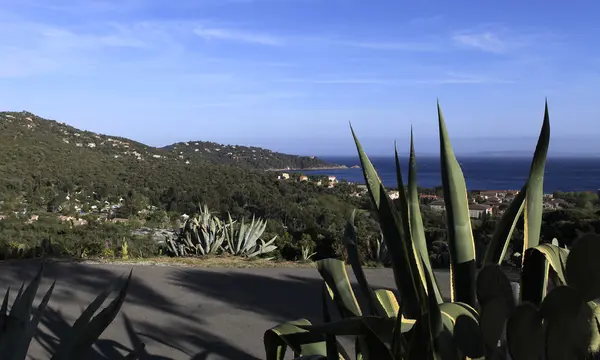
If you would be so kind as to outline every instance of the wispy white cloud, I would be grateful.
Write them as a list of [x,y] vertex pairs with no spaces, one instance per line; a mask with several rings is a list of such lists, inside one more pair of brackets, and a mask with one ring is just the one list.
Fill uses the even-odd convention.
[[512,29],[508,29],[502,26],[492,25],[483,25],[474,29],[458,31],[453,34],[452,39],[454,43],[462,47],[475,49],[486,52],[499,54],[514,53],[517,51],[526,51],[538,47],[538,44],[543,43],[545,47],[549,48],[557,43],[557,36],[543,29],[522,29],[516,30]]
[[112,24],[103,24],[102,26],[66,27],[51,23],[46,23],[14,20],[0,22],[0,51],[5,55],[0,58],[0,77],[18,77],[34,75],[42,75],[58,73],[77,73],[89,71],[96,66],[109,67],[115,65],[120,66],[130,60],[128,55],[137,54],[144,55],[145,59],[157,57],[174,50],[174,45],[165,34],[150,24],[143,23],[126,25]]
[[285,44],[283,39],[272,35],[232,29],[203,27],[197,27],[194,31],[195,34],[207,40],[221,40],[246,43],[274,46],[279,46]]
[[475,48],[483,51],[495,53],[501,53],[505,52],[509,48],[509,44],[508,44],[497,35],[491,32],[486,32],[482,33],[471,33],[457,34],[453,36],[453,40],[460,45]]

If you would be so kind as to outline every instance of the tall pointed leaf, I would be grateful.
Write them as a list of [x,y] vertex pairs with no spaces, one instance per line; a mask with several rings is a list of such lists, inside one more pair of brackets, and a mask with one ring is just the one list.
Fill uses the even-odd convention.
[[408,240],[400,217],[394,207],[375,169],[363,149],[351,126],[352,132],[358,152],[363,172],[370,196],[377,211],[385,241],[390,253],[395,281],[398,289],[402,296],[403,310],[407,318],[416,319],[424,311],[421,307],[426,306],[426,296],[424,284],[414,255],[414,249]]
[[358,249],[356,229],[354,225],[356,211],[354,209],[346,226],[345,232],[343,238],[348,255],[348,259],[351,265],[356,278],[362,292],[367,301],[368,309],[368,313],[371,315],[385,316],[385,311],[381,303],[377,299],[376,295],[369,285],[363,269],[361,265]]
[[406,250],[414,259],[422,287],[426,288],[425,270],[423,268],[423,263],[419,258],[419,251],[414,243],[411,230],[409,206],[405,190],[397,148],[395,143],[394,149],[395,151],[395,160],[397,180],[399,195],[398,199],[400,206],[400,212],[398,215],[400,219],[400,224],[403,228],[404,237],[402,238]]
[[[12,357],[14,359],[25,359],[27,355],[31,341],[33,337],[38,330],[38,326],[41,319],[49,301],[55,286],[55,281],[51,286],[44,296],[38,307],[36,312],[31,320],[27,319],[26,330],[19,339],[17,346],[14,353]],[[28,314],[29,317],[32,314]]]
[[342,317],[359,316],[363,314],[356,298],[349,279],[344,262],[337,259],[329,258],[316,261],[317,268],[321,276],[325,281],[332,294],[332,298],[337,307],[339,312]]
[[124,301],[131,281],[132,271],[126,281],[122,285],[116,298],[87,323],[83,327],[79,332],[73,334],[68,341],[61,342],[60,347],[50,360],[63,360],[82,357],[87,352],[108,326],[113,321],[120,309]]
[[320,355],[325,356],[327,353],[325,337],[323,334],[313,334],[313,339],[301,341],[298,338],[294,339],[291,335],[299,334],[303,335],[309,332],[297,326],[300,325],[311,325],[311,322],[305,319],[301,319],[291,322],[280,324],[268,330],[264,334],[264,345],[267,360],[283,360],[288,346],[291,347],[296,356],[303,355]]
[[[0,330],[4,329],[5,327],[8,315],[7,313],[8,309],[8,304],[10,293],[10,286],[8,286],[0,309]],[[1,333],[0,332],[0,342],[2,338]]]
[[453,151],[439,103],[438,104],[438,111],[442,181],[446,211],[448,231],[448,240],[451,264],[450,265],[451,300],[466,303],[472,306],[476,305],[475,292],[475,249],[469,212],[466,185],[462,171]]
[[5,333],[0,342],[0,354],[9,359],[19,352],[20,340],[27,338],[28,327],[30,323],[33,303],[41,281],[43,269],[43,262],[38,272],[32,281],[26,287],[22,292],[23,285],[14,302],[7,319]]
[[543,190],[544,172],[550,137],[550,129],[548,107],[546,100],[543,124],[535,151],[533,161],[531,165],[530,176],[527,183],[527,189],[524,213],[524,249],[526,249],[537,246],[540,240],[543,206]]
[[434,274],[430,263],[425,234],[421,213],[417,185],[417,179],[416,158],[415,154],[412,127],[411,129],[410,152],[408,179],[408,192],[407,197],[410,231],[413,243],[421,258],[424,268],[425,275],[429,277],[437,302],[441,304],[443,300],[440,289]]
[[513,232],[525,205],[525,201],[527,185],[525,185],[515,197],[503,214],[497,225],[491,241],[488,245],[486,251],[484,258],[483,266],[495,264],[500,265],[504,257]]
[[537,143],[528,178],[526,183],[508,207],[499,222],[494,233],[493,238],[487,248],[484,260],[484,265],[495,264],[501,264],[516,224],[524,208],[526,217],[525,226],[525,232],[523,254],[527,248],[538,246],[539,241],[541,226],[543,187],[543,180],[545,164],[549,143],[550,132],[548,111],[546,103],[543,123]]

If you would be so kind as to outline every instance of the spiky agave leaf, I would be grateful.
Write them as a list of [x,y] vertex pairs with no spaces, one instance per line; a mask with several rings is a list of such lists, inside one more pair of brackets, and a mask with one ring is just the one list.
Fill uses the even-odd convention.
[[114,319],[118,313],[125,299],[131,281],[132,273],[132,269],[127,279],[121,286],[118,294],[113,301],[95,316],[92,316],[100,307],[112,289],[112,285],[105,291],[98,296],[84,311],[72,327],[71,331],[61,342],[57,352],[52,356],[51,360],[67,360],[81,358],[89,349]]
[[407,199],[409,219],[410,229],[414,245],[420,255],[424,268],[425,275],[430,278],[437,302],[441,304],[443,301],[439,287],[431,266],[429,255],[421,213],[418,195],[417,178],[417,170],[412,127],[411,127],[410,150],[410,154],[408,178],[408,186]]
[[[49,289],[44,296],[31,320],[29,320],[31,313],[27,315],[27,320],[24,333],[22,333],[14,353],[12,355],[12,359],[25,359],[31,342],[34,336],[38,329],[38,326],[52,294],[55,286],[55,282],[53,282]],[[9,354],[6,353],[1,353],[5,356]]]
[[541,230],[543,207],[543,186],[544,172],[550,137],[550,128],[547,100],[545,104],[544,119],[543,124],[538,143],[534,153],[534,159],[531,166],[531,175],[527,183],[527,189],[524,212],[524,249],[539,245]]
[[348,255],[348,259],[359,284],[361,290],[367,302],[368,313],[371,315],[375,315],[384,316],[385,312],[381,305],[381,303],[377,301],[376,295],[369,285],[363,269],[361,265],[358,249],[356,229],[354,225],[356,210],[353,211],[346,225],[343,239]]
[[42,278],[43,268],[43,262],[36,275],[23,291],[22,285],[9,313],[6,314],[8,299],[8,291],[2,305],[3,328],[0,328],[0,352],[3,358],[12,359],[24,359],[32,339],[35,333],[42,314],[46,307],[54,288],[54,284],[49,288],[38,307],[38,312],[32,317],[33,302],[37,293]]
[[327,351],[325,338],[324,334],[320,334],[303,329],[298,326],[305,325],[311,325],[311,321],[304,319],[298,320],[280,324],[266,331],[263,338],[266,357],[266,360],[283,360],[288,347],[290,347],[296,356],[327,356]]
[[472,306],[476,306],[475,291],[475,273],[476,267],[475,248],[468,205],[468,199],[464,177],[451,145],[445,123],[439,103],[437,104],[438,112],[442,181],[446,211],[448,231],[448,241],[450,256],[450,266],[451,300],[466,303]]
[[421,265],[417,260],[408,229],[409,227],[405,220],[407,213],[403,218],[395,209],[376,171],[361,145],[354,131],[351,126],[351,131],[356,145],[368,190],[377,212],[381,227],[390,255],[394,277],[397,287],[403,298],[403,311],[406,318],[416,319],[424,312],[427,304],[424,277]]
[[10,292],[10,286],[9,286],[6,291],[0,310],[0,341],[1,343],[4,332],[8,315],[7,310],[8,312],[8,304]]
[[339,312],[342,317],[360,316],[362,315],[362,311],[353,290],[343,261],[329,258],[315,261],[317,269],[327,285],[332,298]]
[[567,285],[566,278],[565,279],[567,257],[570,251],[550,244],[542,244],[526,250],[523,256],[523,265],[521,277],[521,290],[520,297],[522,302],[531,302],[539,306],[547,292],[550,275],[554,275],[556,285]]
[[543,124],[538,139],[535,152],[532,161],[527,181],[520,191],[510,204],[502,216],[497,226],[492,239],[487,248],[484,259],[484,264],[500,264],[504,257],[513,232],[517,222],[523,210],[526,209],[525,233],[523,253],[529,248],[537,246],[539,242],[541,223],[543,188],[543,179],[547,152],[549,147],[550,131],[548,108],[546,102]]
[[443,330],[443,323],[441,311],[435,295],[432,282],[430,278],[426,276],[426,281],[428,297],[427,310],[421,314],[420,318],[416,322],[411,332],[411,336],[408,349],[407,360],[418,360],[420,359],[435,360],[441,359],[439,344],[439,337]]

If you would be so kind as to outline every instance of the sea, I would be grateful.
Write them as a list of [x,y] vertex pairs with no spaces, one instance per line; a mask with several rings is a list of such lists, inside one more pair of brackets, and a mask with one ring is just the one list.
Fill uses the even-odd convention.
[[[525,184],[531,164],[531,158],[519,157],[457,157],[465,178],[468,190],[518,190]],[[547,158],[544,179],[544,192],[548,193],[558,191],[598,191],[600,187],[600,157],[593,157],[583,158],[569,157],[559,158]],[[300,171],[307,175],[320,175],[335,176],[339,180],[343,179],[350,182],[364,184],[363,170],[350,167],[354,165],[360,165],[358,157],[349,156],[343,157],[325,157],[320,158],[330,163],[349,166],[348,169],[331,169]],[[417,179],[419,187],[432,188],[441,185],[440,159],[435,157],[417,157]],[[386,187],[397,187],[394,157],[370,157],[382,181]],[[407,181],[408,158],[400,159],[404,181]]]

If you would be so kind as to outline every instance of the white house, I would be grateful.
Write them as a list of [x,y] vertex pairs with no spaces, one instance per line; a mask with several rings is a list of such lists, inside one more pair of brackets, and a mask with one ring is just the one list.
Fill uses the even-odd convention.
[[492,207],[488,205],[480,204],[469,204],[469,214],[471,218],[476,218],[476,219],[480,218],[485,215],[491,215],[492,213]]
[[429,205],[430,206],[432,210],[439,211],[445,211],[445,202],[442,200],[434,200],[436,201],[432,201]]

